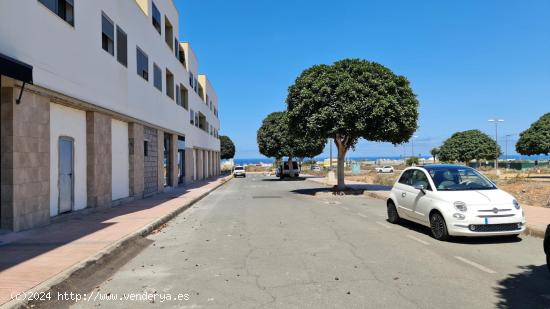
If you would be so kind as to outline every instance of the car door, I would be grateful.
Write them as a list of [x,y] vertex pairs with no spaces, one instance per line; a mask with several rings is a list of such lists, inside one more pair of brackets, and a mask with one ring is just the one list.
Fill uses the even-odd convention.
[[410,187],[412,183],[412,178],[414,170],[415,169],[405,170],[401,176],[397,183],[396,183],[394,187],[397,205],[401,213],[402,213],[409,217],[412,216],[412,206],[410,198]]
[[[412,201],[412,214],[413,218],[423,222],[427,222],[429,220],[427,218],[429,214],[433,200],[432,196],[433,194],[432,188],[428,179],[428,176],[424,170],[416,169],[412,176],[412,189],[415,193],[411,193]],[[417,184],[422,184],[425,188],[424,193],[420,190],[414,188]]]

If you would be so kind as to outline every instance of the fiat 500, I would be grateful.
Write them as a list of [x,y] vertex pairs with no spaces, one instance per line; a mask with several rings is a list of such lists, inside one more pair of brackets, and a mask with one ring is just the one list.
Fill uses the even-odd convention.
[[521,206],[513,196],[497,188],[493,182],[472,168],[458,165],[427,165],[408,168],[404,170],[392,189],[387,204],[388,222],[397,223],[402,219],[412,221],[430,227],[434,238],[440,240],[446,240],[451,236],[517,236],[525,230],[525,218]]

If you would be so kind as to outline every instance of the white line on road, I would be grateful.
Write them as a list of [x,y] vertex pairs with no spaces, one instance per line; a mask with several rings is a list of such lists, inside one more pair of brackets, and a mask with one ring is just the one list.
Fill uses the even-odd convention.
[[497,272],[493,270],[479,264],[465,258],[459,256],[455,256],[455,258],[478,269],[487,273],[491,274],[495,274]]
[[381,226],[382,226],[387,229],[391,229],[392,227],[382,222],[378,221],[376,221],[376,224],[380,225]]
[[363,218],[367,218],[369,217],[361,213],[357,213],[357,215],[363,217]]
[[430,243],[420,239],[414,236],[410,235],[406,235],[407,238],[414,240],[425,245],[430,245]]

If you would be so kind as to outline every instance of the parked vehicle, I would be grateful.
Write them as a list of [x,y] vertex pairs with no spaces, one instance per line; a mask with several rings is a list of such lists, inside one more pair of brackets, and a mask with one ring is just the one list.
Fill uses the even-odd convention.
[[246,177],[246,172],[244,167],[242,166],[235,166],[233,172],[234,177]]
[[546,255],[547,266],[549,271],[550,271],[550,225],[548,225],[546,231],[544,241],[544,251]]
[[282,179],[282,178],[289,177],[298,177],[300,172],[300,168],[299,167],[298,162],[293,161],[292,164],[292,169],[289,168],[289,166],[288,162],[285,162],[280,165],[277,169],[276,176]]
[[430,227],[434,238],[441,240],[445,240],[452,236],[500,236],[505,235],[516,236],[525,230],[525,218],[521,206],[513,196],[497,188],[494,183],[474,169],[469,167],[457,165],[427,165],[407,168],[402,173],[392,189],[387,204],[388,221],[395,224],[401,219],[409,220]]
[[318,165],[312,165],[310,169],[311,171],[316,172],[321,172],[321,167]]
[[374,169],[379,173],[392,173],[394,172],[394,168],[392,166],[386,165],[388,166],[378,167]]

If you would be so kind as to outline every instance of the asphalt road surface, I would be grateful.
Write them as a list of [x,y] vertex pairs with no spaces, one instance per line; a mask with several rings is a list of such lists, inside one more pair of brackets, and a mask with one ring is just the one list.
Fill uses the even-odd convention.
[[249,174],[247,178],[232,180],[174,219],[161,231],[148,237],[150,244],[91,291],[83,291],[96,300],[73,303],[74,307],[96,308],[161,307],[196,308],[462,308],[550,308],[550,274],[546,268],[541,239],[526,237],[516,240],[507,238],[455,239],[451,242],[440,242],[431,238],[428,229],[415,224],[392,225],[386,221],[385,202],[363,196],[313,196],[320,186],[307,181],[279,181],[273,178]]

